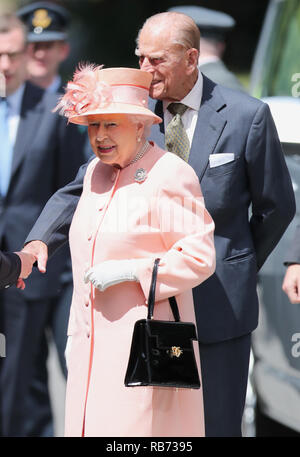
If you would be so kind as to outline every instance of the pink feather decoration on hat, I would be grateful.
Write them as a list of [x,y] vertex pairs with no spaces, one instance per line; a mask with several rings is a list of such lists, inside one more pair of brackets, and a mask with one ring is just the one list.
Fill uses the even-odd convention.
[[107,107],[112,101],[112,90],[110,85],[106,83],[98,81],[97,75],[102,66],[97,66],[93,64],[84,65],[80,63],[74,74],[73,80],[68,82],[67,85],[65,94],[59,99],[59,102],[53,111],[56,111],[60,109],[60,113],[69,118],[73,116],[84,114],[85,112]]

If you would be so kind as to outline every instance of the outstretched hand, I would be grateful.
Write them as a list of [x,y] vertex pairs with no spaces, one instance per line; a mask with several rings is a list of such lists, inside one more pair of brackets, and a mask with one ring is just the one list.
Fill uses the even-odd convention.
[[25,279],[31,274],[33,265],[36,261],[36,257],[32,253],[22,252],[15,252],[19,257],[21,261],[21,265],[20,278]]
[[39,240],[34,240],[25,245],[21,252],[23,253],[27,253],[33,255],[37,261],[37,265],[39,270],[41,273],[45,273],[48,259],[48,249],[47,245],[43,242]]
[[23,290],[25,287],[25,283],[23,279],[25,279],[31,274],[33,265],[35,263],[36,259],[36,258],[33,254],[24,252],[15,252],[19,257],[21,261],[21,269],[19,279],[17,280],[16,287]]
[[293,264],[288,267],[283,281],[282,288],[283,290],[287,295],[289,299],[292,304],[296,304],[300,303],[300,264]]

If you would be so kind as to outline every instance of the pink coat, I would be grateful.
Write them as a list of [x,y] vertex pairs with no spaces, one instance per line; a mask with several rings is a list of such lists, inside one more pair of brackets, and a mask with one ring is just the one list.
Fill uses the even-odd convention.
[[[204,436],[204,416],[202,390],[144,387],[128,388],[123,385],[129,354],[134,323],[147,315],[146,299],[148,295],[154,259],[160,257],[156,295],[155,319],[172,320],[172,315],[167,298],[175,294],[183,321],[195,321],[192,288],[207,279],[215,270],[215,253],[213,241],[214,223],[205,208],[197,176],[190,166],[172,153],[167,153],[152,143],[143,159],[119,171],[95,158],[89,165],[84,182],[83,192],[70,228],[70,241],[74,280],[74,289],[69,322],[68,334],[73,336],[70,356],[66,398],[65,436],[103,436],[107,437],[148,436]],[[139,282],[125,282],[111,287],[101,292],[83,281],[85,271],[91,266],[107,260],[130,259],[145,259],[139,263]],[[142,182],[135,181],[135,171],[140,168],[146,169],[147,175]],[[194,342],[197,359],[200,365],[198,344]]]

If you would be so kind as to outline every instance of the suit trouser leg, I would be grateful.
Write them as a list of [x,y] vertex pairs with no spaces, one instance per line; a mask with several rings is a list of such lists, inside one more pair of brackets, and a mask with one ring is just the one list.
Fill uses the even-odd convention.
[[67,340],[67,333],[69,318],[71,302],[72,302],[73,286],[73,281],[71,281],[62,285],[62,292],[59,297],[55,306],[55,308],[51,318],[51,330],[54,343],[56,347],[60,365],[63,374],[67,379],[67,370],[65,356],[65,351]]
[[204,404],[205,426],[205,434],[209,437],[236,437],[241,436],[241,427],[247,387],[251,341],[251,334],[237,338],[212,344],[206,344],[200,343],[200,353]]
[[30,391],[28,397],[28,415],[26,419],[26,436],[50,437],[54,435],[54,430],[52,416],[52,412],[49,406],[48,373],[47,367],[48,349],[48,345],[54,343],[57,352],[60,368],[65,378],[67,377],[67,371],[64,353],[66,345],[67,335],[67,329],[73,289],[73,284],[71,281],[62,285],[59,296],[52,299],[49,315],[42,336],[35,364],[33,377],[31,381]]
[[1,327],[0,331],[5,335],[6,341],[6,357],[1,359],[0,380],[0,394],[1,400],[0,404],[1,412],[1,432],[3,436],[25,436],[24,423],[27,412],[27,408],[26,401],[33,372],[34,363],[41,337],[42,330],[49,310],[48,305],[48,301],[27,301],[21,291],[13,287],[1,292],[0,297],[1,319]]
[[54,431],[53,418],[48,385],[48,374],[47,361],[49,352],[47,336],[45,333],[45,329],[43,329],[37,353],[34,362],[34,366],[26,401],[26,413],[24,416],[24,435],[27,437],[53,437]]

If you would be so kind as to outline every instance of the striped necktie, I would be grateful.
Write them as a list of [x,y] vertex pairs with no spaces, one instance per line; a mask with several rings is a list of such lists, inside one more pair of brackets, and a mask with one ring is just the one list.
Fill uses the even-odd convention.
[[7,192],[10,180],[11,169],[12,161],[13,148],[9,137],[8,114],[8,105],[7,100],[3,98],[0,101],[0,192],[2,196],[5,196]]
[[167,108],[173,116],[172,120],[168,125],[165,131],[165,146],[167,150],[172,152],[176,154],[188,163],[190,149],[190,145],[188,137],[183,125],[182,120],[182,116],[188,107],[181,103],[171,103]]

